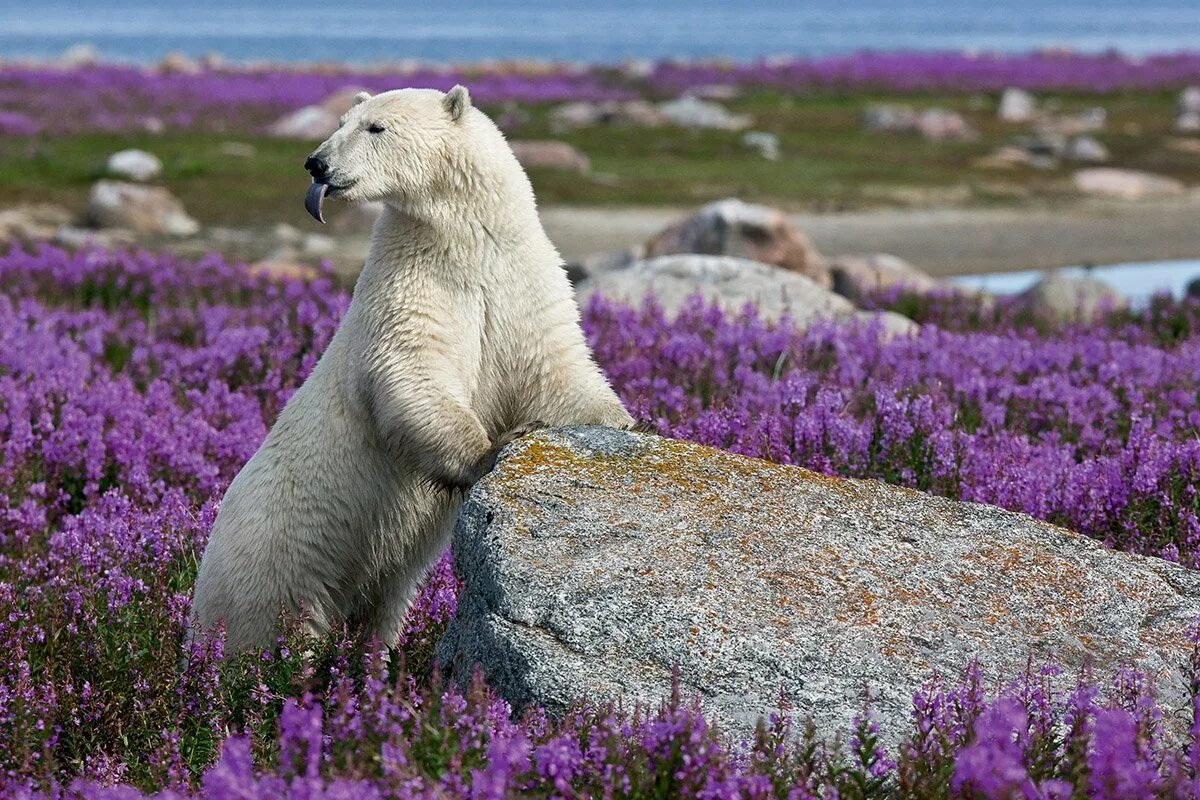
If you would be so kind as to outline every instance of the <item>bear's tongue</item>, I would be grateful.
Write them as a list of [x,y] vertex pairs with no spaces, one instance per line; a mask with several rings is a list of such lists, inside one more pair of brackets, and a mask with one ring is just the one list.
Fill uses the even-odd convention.
[[323,202],[328,188],[327,184],[314,181],[307,190],[305,198],[305,207],[309,214],[317,221],[323,224],[325,223],[322,212]]

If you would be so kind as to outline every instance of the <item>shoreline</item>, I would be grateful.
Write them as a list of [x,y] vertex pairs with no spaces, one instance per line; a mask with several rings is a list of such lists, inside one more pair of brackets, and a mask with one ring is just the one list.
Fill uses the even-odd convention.
[[[899,256],[936,277],[1135,262],[1200,259],[1200,191],[1175,200],[1129,202],[1095,201],[1073,204],[1068,208],[886,210],[829,214],[791,213],[788,218],[827,256],[884,252]],[[694,209],[550,206],[540,210],[545,229],[568,262],[598,252],[619,250],[641,243]]]

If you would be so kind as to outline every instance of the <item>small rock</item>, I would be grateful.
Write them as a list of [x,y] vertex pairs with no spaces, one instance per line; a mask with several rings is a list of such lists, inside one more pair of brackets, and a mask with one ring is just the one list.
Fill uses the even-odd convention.
[[890,341],[900,338],[906,338],[914,336],[920,331],[920,325],[915,321],[896,312],[890,311],[855,311],[852,317],[864,325],[879,328],[882,341]]
[[1183,90],[1180,94],[1177,105],[1177,110],[1179,114],[1193,114],[1200,115],[1200,86],[1189,86]]
[[0,242],[6,242],[15,240],[27,242],[46,241],[54,238],[60,228],[71,223],[73,216],[66,208],[52,204],[34,204],[21,206],[0,211]]
[[796,229],[782,212],[766,206],[747,203],[731,198],[707,204],[690,216],[665,229],[645,244],[648,257],[684,253],[733,256],[779,267],[806,276],[825,288],[832,283],[825,260],[803,233]]
[[137,235],[132,231],[120,228],[112,228],[100,230],[65,225],[58,229],[53,238],[55,244],[72,249],[91,248],[98,248],[109,250],[126,248],[134,246],[137,242]]
[[590,170],[590,159],[573,146],[565,142],[549,140],[511,140],[509,144],[521,165],[526,168],[535,168],[566,170],[587,174]]
[[221,142],[219,152],[223,155],[239,158],[254,158],[258,152],[253,145],[247,143],[232,141]]
[[1079,162],[1102,163],[1110,161],[1110,154],[1108,150],[1103,144],[1093,137],[1084,135],[1073,137],[1067,144],[1064,150],[1063,156],[1066,160]]
[[931,108],[921,113],[918,117],[916,124],[916,131],[927,140],[936,142],[949,141],[969,141],[975,139],[978,135],[961,114],[956,112],[938,108]]
[[126,228],[140,235],[164,235],[182,237],[194,235],[200,228],[199,224],[187,215],[181,203],[164,188],[102,179],[93,186],[89,197],[87,215],[93,225],[100,228]]
[[1195,155],[1200,155],[1200,139],[1173,138],[1167,140],[1166,146],[1173,151]]
[[1200,112],[1182,112],[1176,117],[1175,128],[1178,132],[1187,133],[1193,133],[1200,132]]
[[604,116],[600,104],[583,101],[575,101],[558,106],[549,113],[549,121],[551,129],[560,132],[595,126],[601,122]]
[[572,284],[576,285],[583,280],[627,267],[636,262],[645,258],[645,245],[637,245],[623,250],[590,254],[565,265],[568,275],[572,280]]
[[346,86],[326,96],[318,105],[323,109],[335,115],[339,118],[351,109],[354,97],[359,93],[366,90],[359,86]]
[[277,223],[271,230],[272,236],[280,245],[295,245],[300,243],[304,236],[296,227],[286,223]]
[[868,130],[873,131],[896,132],[910,132],[916,129],[918,113],[909,106],[876,104],[868,107],[862,112],[862,124]]
[[62,67],[75,68],[94,65],[100,62],[101,58],[99,50],[93,45],[89,43],[80,43],[69,46],[59,57],[58,62]]
[[1034,166],[1038,161],[1025,149],[1015,145],[1006,145],[998,148],[990,154],[978,159],[973,163],[976,167],[986,169],[1012,169],[1019,166]]
[[744,134],[742,138],[743,145],[749,148],[757,150],[764,159],[776,162],[780,157],[780,147],[779,138],[775,134],[758,131],[749,131]]
[[317,259],[326,258],[334,254],[337,248],[337,241],[332,237],[315,233],[310,233],[303,236],[301,243],[301,253],[304,257]]
[[1094,277],[1069,277],[1057,271],[1046,275],[1033,286],[1018,297],[1018,307],[1040,316],[1045,316],[1065,322],[1090,322],[1109,311],[1119,310],[1129,307],[1126,298],[1108,284]]
[[182,52],[168,52],[159,63],[159,72],[166,74],[191,75],[199,74],[202,70],[201,65]]
[[833,291],[858,304],[867,294],[900,286],[919,293],[929,292],[943,284],[927,273],[918,269],[903,259],[886,253],[863,255],[843,255],[832,259],[829,264]]
[[1185,191],[1185,186],[1180,181],[1167,177],[1139,171],[1113,168],[1091,168],[1078,171],[1073,175],[1074,185],[1078,191],[1085,194],[1131,200],[1153,197],[1182,195]]
[[737,314],[748,304],[755,306],[761,318],[768,321],[777,321],[787,313],[796,327],[804,327],[816,319],[851,318],[855,312],[853,305],[846,299],[818,285],[805,276],[765,264],[740,258],[691,254],[665,256],[637,262],[625,268],[603,273],[588,279],[577,287],[576,297],[582,308],[593,294],[637,306],[651,293],[669,316],[675,316],[693,295],[701,295],[706,303],[717,304],[728,313]]
[[360,236],[371,233],[375,223],[384,210],[384,204],[381,200],[362,203],[340,204],[334,213],[329,216],[328,220],[329,230],[337,236]]
[[1043,132],[1056,133],[1065,136],[1072,136],[1081,134],[1101,132],[1105,129],[1107,122],[1107,111],[1101,107],[1094,107],[1076,114],[1054,115],[1044,119],[1039,123],[1039,127]]
[[1193,298],[1200,298],[1200,276],[1197,276],[1188,283],[1185,289],[1185,296]]
[[285,138],[311,140],[320,140],[328,137],[339,128],[340,116],[318,105],[314,105],[301,108],[284,116],[268,127],[267,131],[270,135]]
[[1032,119],[1036,111],[1036,100],[1033,95],[1022,89],[1009,87],[1003,91],[998,110],[998,117],[1001,121],[1013,123],[1024,123]]
[[283,254],[279,254],[249,265],[249,271],[252,275],[278,281],[311,281],[321,276],[317,269],[309,265],[298,262]]
[[113,176],[141,182],[149,181],[160,175],[162,171],[162,163],[157,157],[150,153],[135,149],[126,149],[113,154],[108,159],[106,165],[106,172]]
[[715,129],[737,131],[745,129],[753,123],[749,116],[733,114],[720,104],[689,95],[685,95],[677,99],[660,104],[658,108],[672,123],[681,127],[704,129]]
[[741,94],[741,90],[737,86],[729,84],[708,84],[689,89],[689,94],[702,99],[707,100],[726,102],[736,100]]

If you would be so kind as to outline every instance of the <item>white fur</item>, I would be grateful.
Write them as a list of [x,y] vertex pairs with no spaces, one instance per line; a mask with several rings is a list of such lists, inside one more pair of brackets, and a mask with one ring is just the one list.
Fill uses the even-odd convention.
[[386,201],[347,315],[310,376],[286,405],[261,448],[235,478],[225,496],[200,567],[192,612],[193,629],[225,624],[227,646],[234,649],[270,646],[277,636],[279,614],[303,612],[309,632],[319,634],[341,623],[368,626],[387,643],[396,640],[415,589],[430,562],[444,547],[463,489],[486,471],[506,433],[536,420],[551,425],[583,423],[626,427],[632,421],[590,356],[560,257],[540,226],[530,184],[499,131],[459,87],[447,95],[433,90],[399,90],[356,101],[339,130],[316,151],[330,164],[329,183],[349,188],[329,195],[353,201]]

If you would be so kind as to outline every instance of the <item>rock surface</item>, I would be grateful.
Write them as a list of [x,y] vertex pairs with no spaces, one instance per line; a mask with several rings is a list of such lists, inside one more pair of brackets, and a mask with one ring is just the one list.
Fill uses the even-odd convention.
[[833,291],[857,303],[866,293],[901,286],[919,292],[926,292],[941,286],[941,282],[899,257],[885,253],[862,255],[846,255],[833,258],[830,263]]
[[270,135],[285,138],[307,140],[319,140],[327,138],[339,127],[340,115],[319,105],[309,105],[301,108],[282,117],[268,127],[267,131]]
[[1001,97],[998,109],[998,118],[1003,122],[1019,123],[1028,122],[1033,118],[1036,111],[1036,98],[1027,91],[1013,87],[1005,89]]
[[685,253],[734,256],[780,267],[808,277],[825,287],[831,284],[826,261],[806,236],[793,225],[781,211],[765,206],[747,203],[731,198],[708,204],[690,216],[668,227],[645,244],[648,257]]
[[510,140],[509,144],[514,154],[523,167],[565,170],[587,174],[590,170],[590,159],[575,147],[565,142],[550,140]]
[[655,704],[670,691],[672,669],[678,666],[684,696],[697,696],[728,733],[743,736],[782,699],[826,733],[846,728],[869,688],[883,732],[901,731],[911,718],[911,694],[936,671],[954,677],[976,656],[988,682],[1012,679],[1025,669],[1027,656],[1064,665],[1063,689],[1073,685],[1074,671],[1089,663],[1100,677],[1133,663],[1155,673],[1167,702],[1182,701],[1179,669],[1191,651],[1187,631],[1200,611],[1200,574],[1160,560],[1113,552],[1080,535],[994,507],[949,501],[873,482],[844,480],[645,435],[591,427],[535,433],[506,449],[495,471],[472,490],[458,518],[453,544],[455,567],[464,584],[455,616],[437,651],[460,680],[478,663],[491,686],[516,705],[536,704],[558,712],[574,700],[614,698]]
[[1107,311],[1123,309],[1129,305],[1127,299],[1111,286],[1100,279],[1089,277],[1071,277],[1055,271],[1045,276],[1018,297],[1018,302],[1023,308],[1036,314],[1049,316],[1064,321],[1088,321]]
[[1177,196],[1185,193],[1185,187],[1180,181],[1167,177],[1139,171],[1113,168],[1091,168],[1078,171],[1072,176],[1076,189],[1082,193],[1130,200],[1137,200],[1152,197]]
[[100,228],[124,228],[141,235],[191,236],[199,231],[199,224],[187,215],[181,203],[164,188],[110,180],[101,180],[94,185],[89,196],[87,215],[92,224]]
[[150,153],[136,149],[128,149],[111,154],[106,163],[106,172],[116,177],[142,182],[151,180],[159,176],[162,171],[162,163],[157,157]]
[[657,108],[670,122],[681,127],[713,129],[736,131],[742,130],[752,125],[752,119],[745,115],[734,114],[718,103],[689,95],[685,95],[677,99],[663,103]]
[[582,307],[593,294],[639,306],[648,294],[653,294],[668,316],[676,315],[693,295],[700,294],[707,303],[715,303],[729,313],[739,313],[746,304],[755,305],[762,319],[773,321],[788,313],[795,324],[802,327],[818,318],[839,318],[851,316],[856,311],[849,301],[803,276],[769,265],[741,258],[688,254],[659,257],[637,262],[627,267],[597,274],[579,284],[576,297]]

